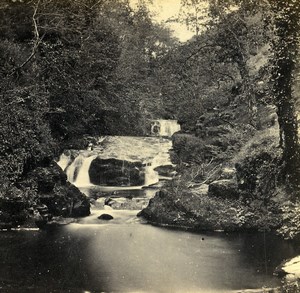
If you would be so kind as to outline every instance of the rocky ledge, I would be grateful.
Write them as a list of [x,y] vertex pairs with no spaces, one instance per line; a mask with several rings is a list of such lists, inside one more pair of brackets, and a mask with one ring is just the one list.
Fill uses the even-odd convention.
[[275,229],[281,224],[281,220],[276,213],[257,202],[255,204],[247,202],[238,192],[237,185],[231,180],[219,180],[214,182],[209,185],[198,186],[197,188],[186,188],[182,189],[174,183],[156,193],[155,197],[151,199],[148,206],[140,212],[140,216],[144,217],[148,222],[156,225],[206,231],[212,231],[221,230],[228,231],[251,230],[261,230],[267,227],[270,229]]
[[10,193],[5,194],[5,196],[0,197],[0,229],[9,229],[35,221],[38,227],[42,228],[49,223],[55,225],[58,223],[65,223],[67,220],[56,220],[60,217],[65,218],[72,218],[88,216],[90,213],[90,203],[88,198],[76,187],[67,181],[67,177],[56,163],[54,162],[47,167],[37,167],[27,175],[25,179],[19,182],[17,187],[10,189]]

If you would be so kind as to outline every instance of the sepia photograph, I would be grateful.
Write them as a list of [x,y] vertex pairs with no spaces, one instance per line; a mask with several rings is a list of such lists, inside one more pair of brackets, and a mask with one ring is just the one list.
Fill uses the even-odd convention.
[[0,293],[300,293],[300,0],[0,0]]

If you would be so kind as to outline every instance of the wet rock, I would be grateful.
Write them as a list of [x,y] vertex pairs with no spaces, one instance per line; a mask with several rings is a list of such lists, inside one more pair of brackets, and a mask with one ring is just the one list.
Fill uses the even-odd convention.
[[297,256],[284,262],[278,267],[277,267],[275,271],[277,274],[278,275],[282,277],[282,276],[287,275],[293,275],[294,277],[299,279],[300,277],[300,256]]
[[114,219],[113,216],[112,216],[109,214],[103,214],[99,216],[98,219],[103,220],[110,220]]
[[143,185],[145,179],[144,174],[144,170],[142,162],[132,162],[114,159],[103,159],[96,157],[92,162],[90,166],[89,172],[91,183],[97,185],[120,186],[134,186]]
[[175,167],[172,165],[165,165],[157,167],[153,170],[157,171],[160,176],[172,177],[170,176],[172,176],[174,171],[175,171]]
[[223,180],[219,180],[212,182],[213,183],[209,184],[208,193],[209,196],[219,197],[228,198],[238,198],[240,194],[238,190],[236,182],[234,180],[226,179],[221,179]]
[[41,167],[37,168],[29,174],[26,184],[29,188],[34,189],[37,182],[37,195],[36,193],[37,210],[42,218],[41,222],[50,221],[54,217],[62,216],[65,217],[82,217],[90,215],[90,205],[89,200],[78,188],[67,181],[67,177],[58,165],[54,162],[48,167]]
[[114,201],[109,197],[107,197],[106,199],[105,197],[104,205],[112,206],[110,205],[113,204]]

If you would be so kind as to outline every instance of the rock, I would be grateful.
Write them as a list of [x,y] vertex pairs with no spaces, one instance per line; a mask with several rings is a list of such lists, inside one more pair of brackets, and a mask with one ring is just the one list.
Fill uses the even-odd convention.
[[54,217],[82,217],[90,215],[90,206],[89,199],[74,185],[67,181],[67,177],[61,169],[56,163],[52,163],[49,167],[39,167],[34,170],[28,175],[28,179],[25,183],[27,188],[34,189],[37,187],[37,193],[35,196],[37,204],[37,210],[40,214],[42,218],[42,225],[45,219],[49,221]]
[[226,168],[222,169],[221,179],[234,179],[236,175],[236,169],[234,168],[224,167]]
[[77,221],[73,218],[54,217],[51,221],[44,220],[40,219],[36,219],[36,221],[35,222],[37,227],[44,230],[49,230],[62,226],[68,225],[68,224],[76,222]]
[[164,166],[159,166],[154,169],[156,171],[157,171],[160,176],[165,176],[170,177],[174,174],[172,174],[175,170],[174,166],[172,165],[162,165]]
[[48,207],[45,205],[43,204],[39,206],[38,205],[37,209],[41,215],[48,213]]
[[91,183],[97,185],[120,186],[134,186],[143,185],[145,180],[144,169],[142,162],[131,162],[122,160],[112,159],[102,159],[98,157],[92,161],[90,167],[89,172]]
[[108,214],[103,214],[99,216],[98,219],[103,220],[110,220],[114,219],[113,216],[112,216]]
[[113,200],[109,197],[107,197],[104,202],[104,205],[106,205],[110,206],[113,202]]
[[44,229],[45,225],[46,227],[47,221],[48,220],[41,218],[39,219],[35,219],[35,223],[38,228],[40,229]]
[[221,179],[223,180],[218,180],[213,182],[209,184],[208,193],[209,196],[219,197],[228,198],[239,198],[240,193],[239,193],[236,182],[234,180],[226,179]]
[[32,175],[37,182],[38,186],[38,192],[43,193],[49,193],[52,191],[56,184],[65,184],[67,180],[67,177],[58,166],[59,165],[53,163],[50,167],[39,167],[35,169],[32,173]]

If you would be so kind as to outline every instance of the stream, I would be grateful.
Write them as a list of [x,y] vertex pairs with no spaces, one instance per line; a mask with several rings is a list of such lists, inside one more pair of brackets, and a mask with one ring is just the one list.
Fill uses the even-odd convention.
[[[162,181],[171,179],[155,170],[159,166],[172,166],[169,154],[172,144],[168,136],[179,126],[169,123],[161,124],[153,130],[155,137],[111,137],[99,138],[97,144],[87,150],[66,152],[62,154],[58,163],[68,176],[68,180],[80,188],[86,195],[95,198],[90,217],[82,218],[77,222],[51,231],[24,230],[0,233],[0,292],[176,292],[231,292],[235,290],[268,287],[280,286],[280,279],[273,275],[274,269],[285,259],[290,258],[300,253],[300,247],[267,233],[196,233],[155,227],[148,224],[142,219],[136,216],[139,211],[154,195]],[[116,174],[124,184],[117,186],[110,185],[113,180],[111,170],[112,164],[117,169]],[[110,215],[114,218],[109,221],[97,219],[103,212]],[[104,199],[110,196],[115,204],[105,205]],[[95,163],[97,158],[101,161],[102,166]],[[156,134],[162,132],[163,138]],[[94,183],[100,181],[101,185]]]

